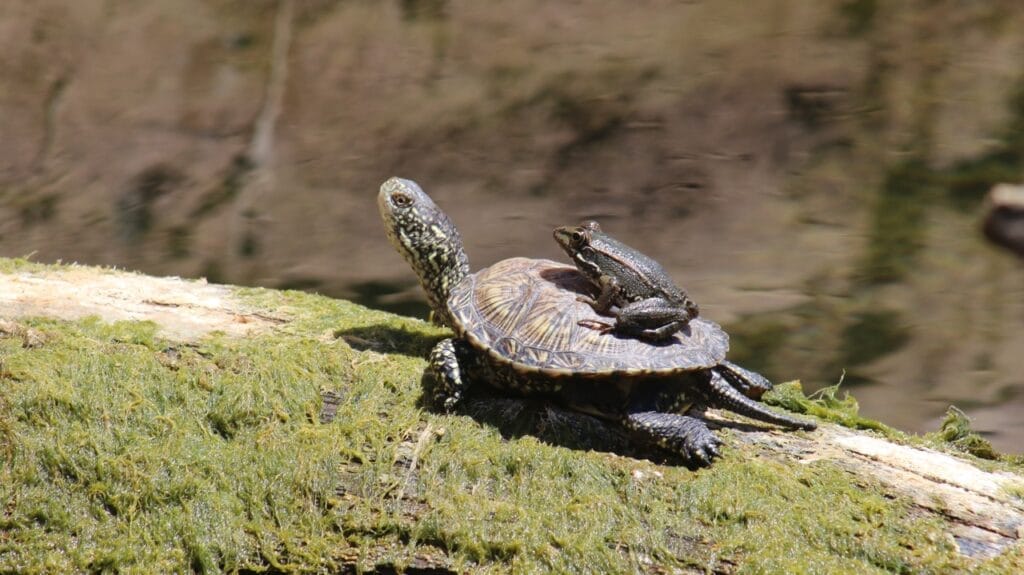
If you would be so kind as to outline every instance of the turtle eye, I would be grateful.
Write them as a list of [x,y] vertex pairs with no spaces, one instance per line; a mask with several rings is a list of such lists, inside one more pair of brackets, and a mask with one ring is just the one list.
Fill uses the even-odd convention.
[[412,202],[411,198],[405,194],[399,193],[393,193],[391,196],[391,201],[395,206],[400,207],[405,207],[411,204]]

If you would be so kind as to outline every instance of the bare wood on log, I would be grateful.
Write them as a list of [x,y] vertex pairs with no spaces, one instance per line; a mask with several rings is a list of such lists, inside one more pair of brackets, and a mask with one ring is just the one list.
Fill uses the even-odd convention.
[[160,336],[179,341],[194,341],[216,330],[232,336],[243,336],[266,330],[287,320],[260,310],[250,309],[235,296],[231,287],[207,283],[203,280],[187,280],[171,277],[160,278],[86,267],[70,266],[57,271],[35,272],[23,271],[11,274],[0,274],[0,318],[51,317],[70,321],[96,315],[106,321],[147,320],[157,323]]

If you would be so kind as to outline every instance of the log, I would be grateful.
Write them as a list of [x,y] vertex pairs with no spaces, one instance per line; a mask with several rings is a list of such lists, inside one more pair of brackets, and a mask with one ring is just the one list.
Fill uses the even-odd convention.
[[[418,400],[426,350],[447,332],[422,322],[311,295],[255,290],[80,266],[49,266],[7,261],[0,276],[0,340],[19,342],[22,350],[42,349],[70,338],[58,326],[95,322],[152,322],[159,344],[142,343],[162,365],[185,371],[194,363],[200,373],[237,361],[243,374],[254,345],[300,342],[305,354],[330,353],[323,382],[335,382],[334,389],[319,391],[319,417],[302,421],[302,407],[288,408],[287,398],[276,400],[281,422],[257,422],[320,442],[327,433],[340,444],[374,426],[386,427],[379,445],[365,438],[342,450],[334,475],[334,496],[318,510],[338,525],[328,554],[317,558],[280,532],[275,544],[267,534],[291,521],[283,509],[274,529],[254,519],[242,539],[251,538],[255,554],[212,546],[215,567],[287,570],[286,560],[305,568],[360,569],[372,572],[462,572],[502,562],[561,569],[575,549],[565,539],[533,546],[530,510],[498,506],[488,517],[508,528],[487,534],[486,522],[459,527],[436,524],[448,511],[446,497],[480,498],[484,507],[509,494],[493,487],[506,479],[479,479],[480,474],[514,477],[527,492],[538,478],[515,470],[562,458],[601,477],[626,474],[606,487],[627,500],[645,489],[654,494],[648,505],[680,505],[678,489],[695,489],[703,481],[720,482],[722,499],[740,498],[759,483],[733,485],[737,474],[766,473],[772,484],[786,485],[792,472],[805,484],[824,473],[843,497],[872,496],[877,513],[893,513],[915,525],[936,525],[942,537],[904,543],[910,570],[933,568],[929,561],[956,568],[1024,566],[1019,540],[1024,536],[1024,479],[1019,462],[978,459],[936,440],[891,432],[850,428],[823,419],[817,432],[791,432],[753,424],[714,409],[705,414],[729,447],[722,459],[706,470],[689,470],[665,455],[629,448],[629,438],[604,423],[539,402],[485,396],[470,400],[462,414],[436,414]],[[771,571],[779,558],[741,544],[727,544],[721,528],[737,511],[721,501],[699,499],[695,491],[685,491],[700,502],[678,508],[699,518],[667,523],[656,510],[635,519],[646,524],[646,536],[666,538],[644,551],[629,536],[609,531],[599,551],[642,571],[731,572],[748,562]],[[11,500],[0,523],[0,570],[57,565],[72,571],[89,570],[89,563],[75,553],[59,560],[23,543],[40,520],[18,506],[33,482],[44,482],[63,498],[91,500],[108,483],[77,483],[76,474],[47,478],[45,473],[10,487]],[[30,414],[16,411],[18,385],[26,382],[14,347],[4,347],[0,377],[0,429],[12,430],[5,444],[14,461],[45,458],[46,449],[17,439],[33,432]],[[472,472],[478,484],[441,486],[436,483],[453,464],[446,457],[465,467],[484,460],[504,462]],[[837,561],[860,560],[863,532],[829,542]],[[366,415],[355,397],[378,392],[380,405],[398,405],[349,429],[348,421]],[[612,508],[622,502],[595,500],[573,506],[581,521],[606,504]],[[110,517],[82,521],[115,524],[127,515],[118,503],[106,503]],[[454,437],[473,437],[497,448],[474,456],[472,444],[456,443]],[[182,544],[172,538],[148,541],[141,555]],[[745,522],[768,521],[758,515],[760,500],[743,503]],[[235,440],[243,434],[211,424],[222,442]],[[130,566],[133,555],[111,551],[115,568]],[[61,546],[60,527],[48,524],[50,545]],[[82,533],[67,533],[68,541],[97,533],[92,523]],[[184,553],[185,568],[194,568],[204,560]],[[780,517],[780,534],[801,518]],[[203,351],[208,341],[218,341],[219,352]],[[0,484],[14,481],[17,471],[7,471]],[[502,437],[490,439],[488,424],[497,428]],[[304,544],[321,539],[300,531]],[[754,546],[784,545],[770,539]],[[330,321],[350,322],[333,330]],[[548,523],[545,529],[556,531],[563,526]],[[877,564],[883,571],[903,568]],[[119,346],[132,338],[114,337]]]

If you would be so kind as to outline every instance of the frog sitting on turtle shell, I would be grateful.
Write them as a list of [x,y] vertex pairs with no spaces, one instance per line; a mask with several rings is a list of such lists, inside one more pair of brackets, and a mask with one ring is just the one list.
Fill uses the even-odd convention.
[[390,241],[416,272],[436,319],[453,330],[456,336],[439,342],[430,354],[430,368],[438,380],[434,398],[447,410],[454,410],[472,384],[483,384],[521,395],[544,395],[569,408],[619,423],[640,438],[676,453],[694,464],[706,464],[719,454],[720,441],[700,418],[688,414],[692,409],[705,406],[724,408],[759,421],[806,430],[816,429],[816,424],[771,411],[752,399],[771,387],[769,380],[725,360],[729,336],[716,324],[700,317],[689,318],[687,329],[677,331],[656,342],[585,327],[603,320],[591,305],[579,299],[592,290],[591,280],[575,268],[544,259],[510,258],[472,274],[458,231],[452,221],[415,182],[392,177],[379,188],[378,206]]
[[558,227],[554,232],[555,239],[580,271],[590,279],[600,291],[598,297],[580,296],[580,300],[593,306],[598,313],[615,317],[615,324],[597,323],[596,328],[653,341],[664,340],[684,327],[699,314],[698,306],[674,283],[669,275],[657,261],[603,232],[597,222],[589,221],[579,226]]

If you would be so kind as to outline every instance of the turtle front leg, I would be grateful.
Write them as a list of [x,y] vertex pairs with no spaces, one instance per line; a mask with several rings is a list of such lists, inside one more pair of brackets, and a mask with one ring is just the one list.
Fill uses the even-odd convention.
[[465,391],[471,385],[465,378],[464,370],[465,362],[471,352],[467,344],[461,340],[451,338],[440,341],[432,350],[429,357],[430,368],[438,381],[434,390],[434,401],[447,411],[451,412],[462,399]]
[[721,374],[718,370],[712,368],[709,372],[708,386],[702,390],[711,406],[723,408],[758,421],[810,431],[817,428],[817,424],[811,421],[806,421],[775,412],[749,398],[734,387]]
[[731,362],[723,360],[720,364],[712,369],[724,378],[728,383],[746,396],[752,399],[759,399],[764,393],[773,389],[773,385],[770,380],[758,373],[741,367]]
[[622,422],[625,427],[668,450],[683,456],[686,460],[699,465],[708,465],[716,457],[720,455],[718,448],[722,443],[700,419],[686,415],[653,411],[628,413]]

